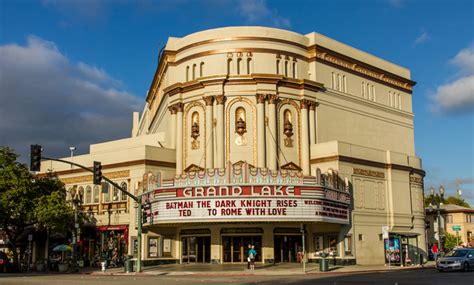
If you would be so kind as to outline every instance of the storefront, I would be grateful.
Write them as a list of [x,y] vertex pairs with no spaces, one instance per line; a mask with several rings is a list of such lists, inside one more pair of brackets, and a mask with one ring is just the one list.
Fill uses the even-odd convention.
[[[266,263],[299,262],[303,256],[303,252],[314,251],[311,241],[314,234],[331,225],[334,229],[339,230],[341,225],[349,224],[349,214],[350,194],[346,191],[342,183],[335,187],[337,179],[326,180],[323,175],[323,181],[312,177],[304,177],[298,173],[283,171],[271,172],[251,169],[246,163],[240,166],[231,166],[231,171],[223,173],[207,171],[193,175],[182,176],[172,181],[164,181],[162,185],[156,185],[153,177],[145,177],[144,184],[153,188],[143,196],[144,202],[149,205],[144,212],[147,222],[145,226],[149,231],[149,235],[156,235],[158,242],[148,243],[148,257],[165,258],[164,253],[154,256],[150,253],[163,251],[164,244],[159,240],[170,239],[173,247],[169,257],[183,263],[246,263],[249,246],[254,246],[257,253],[256,262]],[[341,240],[337,238],[339,233],[327,240],[337,254],[337,247]],[[307,248],[303,251],[303,238],[302,227],[309,229],[305,233]],[[159,244],[159,249],[155,249],[155,244]]]
[[388,265],[404,266],[409,265],[414,265],[419,264],[420,251],[418,243],[418,234],[412,233],[390,233],[389,238],[384,240],[385,259],[385,263]]

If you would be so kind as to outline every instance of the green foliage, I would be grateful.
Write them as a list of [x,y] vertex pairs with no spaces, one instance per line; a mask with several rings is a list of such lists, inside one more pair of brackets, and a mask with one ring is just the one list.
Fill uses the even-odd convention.
[[424,203],[425,207],[429,207],[431,203],[431,205],[435,205],[440,202],[444,204],[458,205],[459,206],[470,208],[470,206],[466,201],[455,196],[449,196],[441,201],[439,196],[433,196],[429,195],[424,197]]
[[448,196],[444,201],[445,204],[449,204],[456,205],[464,207],[470,208],[470,205],[463,199],[461,199],[457,197],[453,196]]
[[[20,252],[24,252],[25,240],[25,234],[29,228],[45,229],[51,231],[59,231],[63,232],[70,227],[73,220],[73,211],[72,206],[67,203],[65,197],[65,192],[63,183],[53,177],[35,177],[28,170],[26,165],[22,164],[17,161],[18,156],[10,148],[0,146],[0,227],[7,235],[9,241],[8,245],[13,252],[17,252],[18,247]],[[20,257],[14,253],[14,263],[17,264]]]
[[451,250],[455,247],[462,244],[462,239],[454,235],[447,232],[445,232],[443,242],[443,248],[450,250]]

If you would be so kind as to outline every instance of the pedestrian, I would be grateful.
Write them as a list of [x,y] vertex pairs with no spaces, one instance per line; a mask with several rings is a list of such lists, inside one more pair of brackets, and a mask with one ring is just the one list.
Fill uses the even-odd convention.
[[250,258],[250,264],[251,270],[255,270],[255,261],[257,254],[257,253],[255,249],[253,244],[251,247],[251,248],[248,253],[248,257]]
[[247,259],[247,269],[250,269],[250,265],[251,261],[250,256],[249,256],[251,248],[251,244],[248,244]]
[[431,252],[433,253],[434,260],[436,261],[438,256],[439,250],[437,244],[438,243],[434,243],[431,248]]

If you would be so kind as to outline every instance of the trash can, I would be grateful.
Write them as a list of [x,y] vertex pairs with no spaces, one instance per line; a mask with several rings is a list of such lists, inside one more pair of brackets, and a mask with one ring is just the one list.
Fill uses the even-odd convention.
[[324,258],[320,259],[320,261],[319,268],[321,272],[327,272],[329,269],[329,263],[328,259]]
[[125,273],[129,273],[134,271],[133,268],[133,261],[130,259],[125,259],[124,262],[124,271]]
[[325,255],[324,253],[320,255],[321,257],[321,259],[319,261],[319,268],[320,272],[327,272],[329,269],[329,261],[326,257],[326,253]]

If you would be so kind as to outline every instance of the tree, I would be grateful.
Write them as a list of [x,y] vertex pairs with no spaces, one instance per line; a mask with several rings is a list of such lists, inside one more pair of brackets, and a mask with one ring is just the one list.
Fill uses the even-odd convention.
[[0,147],[0,228],[5,232],[8,239],[7,245],[13,254],[13,264],[19,268],[19,262],[24,255],[26,247],[25,236],[35,229],[46,229],[63,230],[67,229],[67,221],[72,221],[71,217],[72,207],[66,203],[64,185],[58,180],[50,177],[40,178],[33,176],[28,170],[26,165],[22,164],[17,161],[18,156],[9,147]]
[[445,204],[449,204],[456,205],[464,207],[470,208],[470,205],[463,199],[453,196],[448,196],[444,201]]
[[455,235],[445,232],[443,240],[443,248],[448,249],[446,250],[451,250],[462,243],[462,240],[458,237]]
[[470,208],[470,205],[464,200],[455,196],[449,196],[440,201],[440,196],[433,196],[429,195],[424,197],[424,203],[425,207],[429,207],[430,204],[435,205],[439,202],[441,202],[444,204],[458,205],[459,206]]

